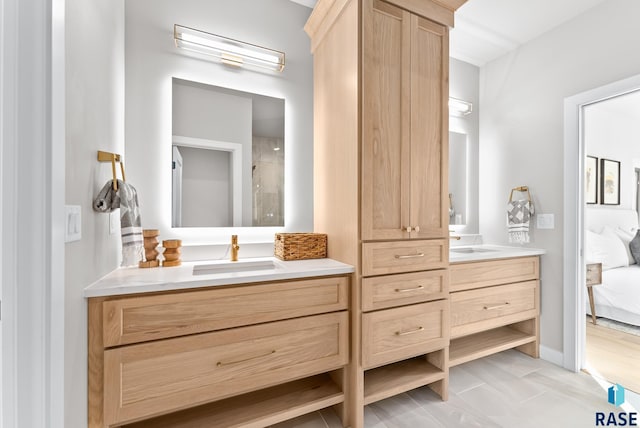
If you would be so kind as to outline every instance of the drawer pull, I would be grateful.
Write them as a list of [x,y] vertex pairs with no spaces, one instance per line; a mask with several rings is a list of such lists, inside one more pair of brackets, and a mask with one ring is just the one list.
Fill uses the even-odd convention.
[[484,306],[484,310],[493,310],[497,309],[502,308],[509,305],[511,303],[507,302],[503,303],[505,304],[501,304],[490,306]]
[[406,255],[395,255],[395,258],[398,259],[403,259],[416,258],[420,258],[425,256],[425,254],[423,253],[416,253],[418,254]]
[[416,329],[408,331],[403,331],[405,332],[399,331],[395,332],[395,335],[399,336],[403,336],[412,334],[420,332],[424,330],[424,327],[421,326]]
[[400,293],[409,292],[420,290],[423,290],[425,287],[423,285],[419,285],[419,286],[411,288],[407,288],[403,289],[396,288],[395,291],[396,292]]
[[245,362],[256,359],[268,356],[273,354],[276,353],[276,350],[273,350],[267,353],[255,356],[244,359],[234,361],[224,362],[221,361],[217,362],[216,366],[219,367]]

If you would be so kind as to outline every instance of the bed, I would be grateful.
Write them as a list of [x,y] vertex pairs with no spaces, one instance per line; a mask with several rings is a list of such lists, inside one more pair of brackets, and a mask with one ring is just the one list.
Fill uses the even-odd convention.
[[[588,208],[585,217],[586,228],[585,235],[585,259],[587,263],[603,262],[602,284],[593,287],[596,316],[640,326],[640,265],[636,264],[628,249],[628,243],[635,235],[638,228],[638,216],[636,211],[619,209],[597,208]],[[587,314],[592,314],[587,303]]]

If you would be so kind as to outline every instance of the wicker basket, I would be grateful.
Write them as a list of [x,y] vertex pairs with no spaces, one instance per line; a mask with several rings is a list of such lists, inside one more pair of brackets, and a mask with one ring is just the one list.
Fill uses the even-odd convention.
[[275,256],[282,260],[288,261],[293,260],[297,260],[321,258],[327,258],[327,235],[316,233],[275,233],[274,252]]

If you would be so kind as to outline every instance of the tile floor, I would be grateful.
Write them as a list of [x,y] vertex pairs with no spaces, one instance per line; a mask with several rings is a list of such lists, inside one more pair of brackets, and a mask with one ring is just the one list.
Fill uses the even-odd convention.
[[[595,427],[595,412],[621,412],[607,402],[606,384],[600,385],[597,380],[584,373],[572,373],[545,361],[533,359],[516,351],[506,351],[501,353],[455,367],[450,370],[449,400],[444,402],[426,386],[370,405],[365,408],[365,428],[378,428],[501,427],[510,428]],[[273,426],[277,428],[341,428],[342,424],[332,409],[325,409]],[[627,390],[627,412],[640,408],[640,396]]]

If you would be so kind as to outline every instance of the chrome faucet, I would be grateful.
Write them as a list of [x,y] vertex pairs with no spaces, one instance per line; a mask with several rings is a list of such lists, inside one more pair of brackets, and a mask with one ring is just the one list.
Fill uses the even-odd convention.
[[238,244],[238,236],[236,235],[232,235],[231,238],[231,250],[230,261],[234,261],[232,262],[238,261],[238,252],[240,248]]

